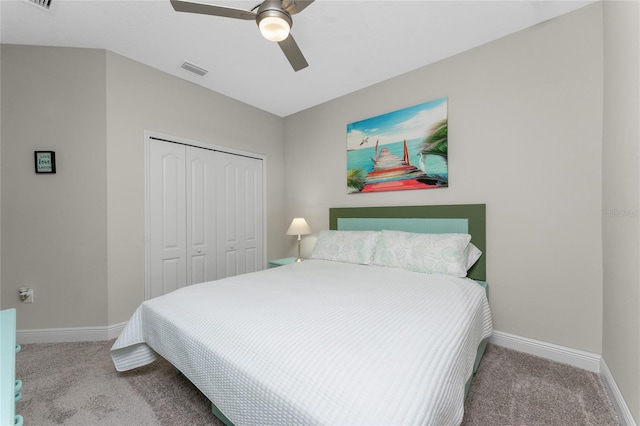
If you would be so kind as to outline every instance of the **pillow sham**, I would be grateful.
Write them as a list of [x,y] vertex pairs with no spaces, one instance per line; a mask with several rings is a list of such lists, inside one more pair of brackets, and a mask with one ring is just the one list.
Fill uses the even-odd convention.
[[465,277],[467,273],[467,247],[472,237],[468,234],[424,234],[382,230],[373,259],[373,264],[404,269],[424,273],[439,273]]
[[318,259],[343,262],[347,263],[368,264],[372,262],[378,240],[382,234],[378,231],[348,231],[322,230],[319,234],[311,256],[312,259]]
[[470,242],[467,247],[466,250],[466,267],[467,271],[476,263],[481,256],[482,255],[482,251],[476,247],[473,243]]

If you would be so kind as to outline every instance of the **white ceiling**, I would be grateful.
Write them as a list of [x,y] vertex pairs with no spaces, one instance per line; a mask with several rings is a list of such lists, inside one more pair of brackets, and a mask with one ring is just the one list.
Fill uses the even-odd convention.
[[[24,0],[0,0],[0,41],[5,44],[81,47],[106,49],[272,113],[283,117],[456,54],[584,6],[595,1],[547,0],[459,1],[317,0],[302,12],[293,16],[292,33],[310,66],[295,73],[277,44],[263,39],[255,22],[210,16],[175,12],[168,0],[53,0],[49,11]],[[207,0],[212,4],[248,9],[253,8],[261,0]],[[210,71],[203,78],[179,67],[186,60]]]

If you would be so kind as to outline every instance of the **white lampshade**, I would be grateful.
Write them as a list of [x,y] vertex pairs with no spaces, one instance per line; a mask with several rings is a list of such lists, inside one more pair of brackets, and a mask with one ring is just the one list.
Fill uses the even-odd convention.
[[268,16],[260,19],[259,26],[260,30],[263,37],[270,41],[279,42],[284,40],[288,37],[290,30],[290,24],[284,19],[278,16]]
[[311,229],[308,224],[304,218],[294,218],[289,227],[285,235],[307,235],[312,233]]

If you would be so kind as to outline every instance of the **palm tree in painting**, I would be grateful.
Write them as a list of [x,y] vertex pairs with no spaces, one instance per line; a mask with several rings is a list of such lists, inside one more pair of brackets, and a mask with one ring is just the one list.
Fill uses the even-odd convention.
[[[420,169],[428,176],[422,179],[423,181],[445,186],[448,184],[448,173],[446,172],[448,164],[448,122],[446,118],[433,124],[427,133],[425,139],[421,142],[421,146],[418,154],[420,158],[419,163]],[[427,166],[427,156],[432,156],[435,155],[441,157],[443,161],[438,169],[441,169],[444,165],[444,172],[435,170]]]
[[440,155],[446,159],[448,154],[448,121],[445,119],[435,123],[429,130],[425,139],[422,143],[421,146],[420,154],[427,154]]
[[366,174],[364,170],[360,168],[356,168],[347,170],[347,193],[359,192],[364,187]]

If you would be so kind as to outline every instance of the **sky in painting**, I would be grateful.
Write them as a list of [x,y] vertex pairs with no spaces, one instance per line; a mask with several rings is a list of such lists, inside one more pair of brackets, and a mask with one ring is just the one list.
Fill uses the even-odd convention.
[[382,145],[400,141],[424,137],[430,126],[436,122],[447,118],[447,98],[442,98],[410,107],[352,123],[347,125],[347,150],[367,148],[374,146],[377,140]]

